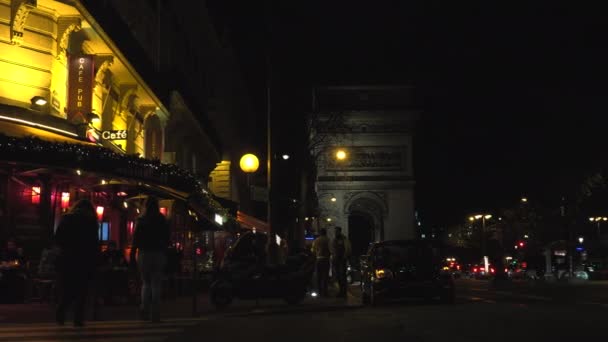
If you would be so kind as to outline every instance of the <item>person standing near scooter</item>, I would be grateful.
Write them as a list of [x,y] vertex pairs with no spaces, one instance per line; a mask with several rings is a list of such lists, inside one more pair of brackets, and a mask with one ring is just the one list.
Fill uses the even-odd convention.
[[346,298],[347,294],[347,278],[346,274],[347,270],[347,261],[350,256],[350,251],[351,249],[349,240],[342,233],[342,228],[337,226],[334,240],[332,242],[332,257],[334,273],[339,286],[339,292],[338,297]]
[[327,230],[323,228],[320,231],[320,235],[313,241],[312,248],[312,252],[316,259],[316,267],[318,287],[319,295],[325,298],[328,294],[329,266],[330,268],[330,242],[327,236]]

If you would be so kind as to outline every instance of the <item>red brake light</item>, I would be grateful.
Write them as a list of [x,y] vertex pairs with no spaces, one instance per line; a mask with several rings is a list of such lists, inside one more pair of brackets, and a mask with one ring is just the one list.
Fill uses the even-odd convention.
[[477,268],[473,268],[473,272],[476,273],[478,269]]
[[493,268],[491,268],[490,271],[491,273],[495,273],[495,269]]

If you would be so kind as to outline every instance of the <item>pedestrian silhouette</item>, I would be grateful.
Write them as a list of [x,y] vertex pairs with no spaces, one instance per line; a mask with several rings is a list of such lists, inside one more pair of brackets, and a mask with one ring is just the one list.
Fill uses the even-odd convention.
[[56,313],[56,322],[60,325],[64,324],[66,311],[74,302],[74,326],[83,326],[86,299],[90,283],[94,277],[99,253],[98,230],[98,224],[94,208],[89,200],[84,199],[77,202],[62,218],[55,234],[55,241],[60,250],[57,263],[57,279],[60,291],[60,298]]
[[133,244],[130,255],[131,264],[135,266],[136,255],[137,257],[137,264],[142,282],[140,315],[141,319],[156,322],[160,322],[160,303],[162,278],[166,263],[166,256],[170,240],[170,229],[164,216],[160,213],[158,199],[150,195],[146,201],[144,214],[137,221],[133,239]]

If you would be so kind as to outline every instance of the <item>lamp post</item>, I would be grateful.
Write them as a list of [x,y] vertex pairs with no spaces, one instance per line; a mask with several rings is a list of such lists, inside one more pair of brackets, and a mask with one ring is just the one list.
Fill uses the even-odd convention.
[[240,160],[239,165],[242,171],[246,173],[247,177],[247,185],[249,189],[250,183],[250,175],[258,170],[259,166],[259,159],[254,154],[248,153],[242,156]]
[[596,222],[597,224],[597,230],[598,238],[602,237],[601,236],[601,221],[608,221],[608,217],[589,217],[589,221],[592,222]]
[[248,198],[246,202],[249,210],[252,207],[251,202],[253,196],[253,192],[250,183],[251,174],[256,172],[259,167],[259,159],[254,154],[248,153],[240,157],[239,165],[242,171],[246,174],[247,180],[247,188]]
[[489,269],[488,258],[486,254],[486,249],[485,224],[486,220],[491,218],[493,216],[489,214],[477,214],[479,215],[470,216],[469,219],[472,223],[473,222],[480,220],[482,221],[481,238],[481,252],[484,262],[484,266],[486,274],[488,273]]

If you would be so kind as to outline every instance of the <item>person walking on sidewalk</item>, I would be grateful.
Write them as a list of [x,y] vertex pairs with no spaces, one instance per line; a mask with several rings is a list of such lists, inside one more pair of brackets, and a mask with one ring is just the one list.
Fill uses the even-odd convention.
[[332,242],[332,257],[334,273],[339,286],[339,292],[338,297],[343,297],[344,299],[347,295],[347,261],[351,253],[350,241],[342,233],[341,227],[336,227],[336,232],[334,240]]
[[134,234],[132,248],[130,254],[130,260],[132,267],[135,267],[136,254],[137,256],[137,264],[142,281],[140,315],[143,320],[150,320],[154,322],[160,322],[160,296],[162,278],[166,262],[166,255],[170,240],[170,230],[167,222],[165,218],[160,212],[158,201],[155,197],[149,196],[146,201],[144,214],[138,218]]
[[327,236],[327,230],[323,228],[320,231],[320,235],[313,241],[312,248],[312,252],[316,259],[316,265],[317,279],[319,295],[325,298],[328,294],[329,266],[330,268],[330,242]]
[[60,251],[57,260],[57,279],[60,291],[60,298],[56,313],[56,322],[60,325],[64,325],[66,310],[74,303],[74,315],[73,320],[74,326],[80,327],[84,326],[85,306],[89,285],[94,277],[99,255],[98,226],[96,214],[92,204],[89,200],[84,199],[77,202],[68,213],[63,216],[55,234],[55,241]]

